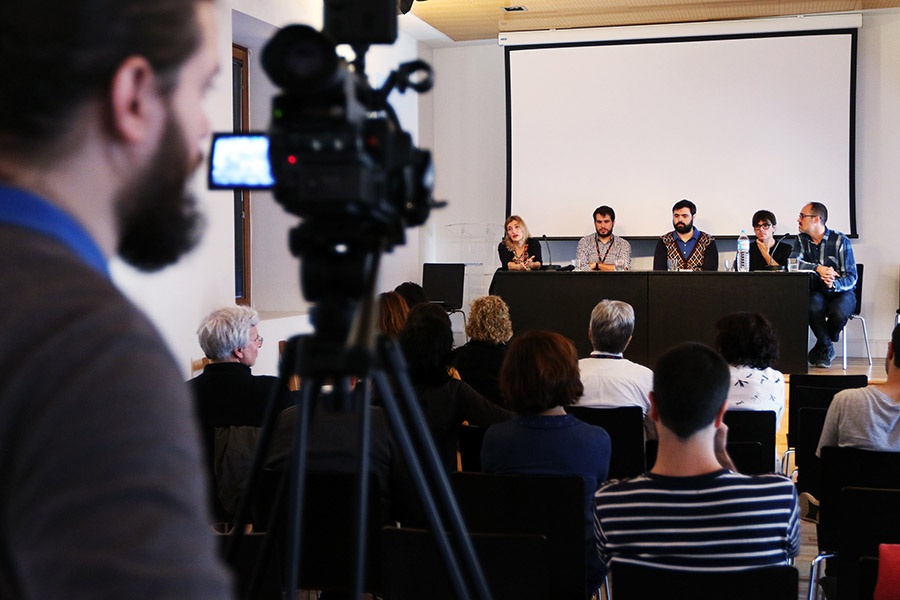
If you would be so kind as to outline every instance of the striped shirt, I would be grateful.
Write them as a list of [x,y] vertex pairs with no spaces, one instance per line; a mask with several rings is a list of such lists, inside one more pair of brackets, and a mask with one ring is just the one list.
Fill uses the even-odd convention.
[[670,477],[649,473],[630,479],[609,481],[594,496],[595,537],[599,554],[605,564],[620,562],[666,569],[710,572],[786,564],[799,553],[800,541],[797,496],[793,483],[785,477],[773,474],[746,476],[725,469],[708,474],[691,477]]

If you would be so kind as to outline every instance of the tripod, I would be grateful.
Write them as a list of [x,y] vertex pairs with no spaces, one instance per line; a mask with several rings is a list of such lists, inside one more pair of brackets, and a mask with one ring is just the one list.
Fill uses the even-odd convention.
[[[490,600],[491,596],[442,465],[407,373],[404,359],[395,343],[384,336],[372,337],[373,294],[368,292],[366,300],[356,305],[345,296],[326,295],[314,314],[315,334],[291,338],[287,343],[280,367],[280,378],[286,383],[294,373],[301,376],[301,386],[296,405],[297,418],[287,474],[281,481],[276,499],[287,502],[287,535],[284,588],[291,599],[296,598],[302,557],[304,498],[308,470],[307,441],[326,382],[333,381],[336,404],[341,411],[358,412],[358,449],[355,494],[355,550],[347,559],[353,561],[353,599],[359,598],[362,592],[366,559],[365,539],[368,497],[371,390],[374,385],[383,404],[388,423],[407,466],[457,597]],[[273,395],[269,401],[249,480],[237,510],[234,528],[226,550],[226,560],[233,561],[237,553],[254,491],[258,485],[275,427],[277,398]],[[272,511],[266,536],[246,598],[257,598],[263,568],[271,556],[274,536],[275,516],[282,511],[277,508]],[[344,345],[340,340],[352,331],[355,342]],[[371,276],[365,287],[371,291],[375,267],[368,271]],[[360,382],[351,393],[350,382],[355,376]],[[347,326],[351,317],[355,324],[352,328]],[[375,253],[375,266],[380,255]]]

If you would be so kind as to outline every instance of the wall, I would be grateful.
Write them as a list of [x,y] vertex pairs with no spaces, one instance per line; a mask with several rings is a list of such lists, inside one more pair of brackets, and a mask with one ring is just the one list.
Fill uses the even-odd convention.
[[[900,155],[900,10],[865,11],[859,38],[857,106],[857,207],[859,238],[853,242],[857,260],[867,267],[862,314],[866,317],[873,353],[883,357],[894,321],[900,286],[900,255],[892,241],[895,220],[885,216],[896,214],[896,199],[900,194],[900,173],[896,157]],[[459,221],[487,225],[501,224],[505,215],[506,140],[504,62],[503,49],[494,41],[434,50],[434,66],[440,77],[435,96],[435,154],[438,167],[438,197],[448,199],[450,207],[436,216],[435,241],[440,261],[464,260],[464,254],[456,247],[454,236],[445,226]],[[866,356],[859,325],[850,325],[848,355]],[[574,243],[553,243],[553,260],[559,264],[574,258]],[[590,213],[596,205],[606,203],[615,207],[615,198],[599,198],[585,209],[585,233],[591,232]],[[796,231],[795,215],[781,215],[780,231]],[[650,268],[651,258],[643,247],[635,268]],[[499,225],[492,232],[494,248],[502,233]],[[814,198],[797,198],[797,209]],[[529,223],[533,233],[540,233],[540,223]],[[707,23],[702,26],[714,34],[716,23]],[[734,245],[731,241],[724,251],[734,252]]]

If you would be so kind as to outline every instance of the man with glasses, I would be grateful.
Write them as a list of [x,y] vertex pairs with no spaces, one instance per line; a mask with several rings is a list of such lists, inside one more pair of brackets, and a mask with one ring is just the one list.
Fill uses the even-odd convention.
[[817,341],[808,354],[809,363],[821,368],[830,368],[834,355],[833,343],[838,341],[841,331],[855,308],[856,301],[854,292],[857,281],[857,269],[850,240],[843,234],[826,227],[828,215],[827,208],[821,203],[813,202],[804,206],[798,217],[799,236],[794,243],[791,256],[798,257],[800,270],[816,273],[810,282],[809,317],[810,327]]
[[188,382],[194,394],[197,415],[200,422],[207,462],[215,489],[211,492],[216,515],[222,521],[233,513],[245,482],[268,399],[274,392],[278,397],[278,410],[290,405],[289,391],[276,376],[253,376],[250,369],[256,362],[263,340],[258,331],[259,316],[256,310],[245,306],[230,306],[217,309],[204,318],[197,332],[200,345],[209,362],[200,375]]
[[756,243],[751,245],[749,254],[751,271],[766,270],[775,267],[782,267],[786,265],[792,249],[792,243],[786,240],[787,235],[778,240],[775,239],[777,221],[775,215],[769,210],[760,210],[753,214],[752,221],[753,228],[756,238]]

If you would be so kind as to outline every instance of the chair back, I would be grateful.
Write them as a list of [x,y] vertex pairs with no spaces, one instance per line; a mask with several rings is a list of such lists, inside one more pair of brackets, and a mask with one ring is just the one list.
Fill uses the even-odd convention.
[[860,559],[864,557],[878,557],[880,543],[900,543],[900,519],[897,519],[896,511],[900,503],[900,489],[866,488],[850,486],[840,490],[838,513],[837,562],[837,575],[838,597],[842,600],[854,600],[864,597],[859,595],[860,585]]
[[[547,538],[541,535],[475,534],[469,536],[493,598],[497,600],[549,600],[553,597],[551,593]],[[447,570],[438,550],[432,532],[420,529],[385,527],[382,531],[382,563],[383,597],[387,600],[457,600]]]
[[568,406],[565,410],[580,420],[590,424],[602,427],[609,434],[611,443],[611,455],[608,479],[617,479],[640,475],[645,469],[645,459],[643,418],[643,412],[640,406],[632,406],[605,408],[582,406]]
[[[866,374],[848,375],[821,375],[801,373],[789,375],[788,423],[787,444],[789,448],[797,448],[797,422],[798,412],[801,406],[821,408],[827,408],[834,394],[843,389],[865,387],[868,383],[868,378]],[[804,399],[805,393],[795,391],[800,387],[835,390],[826,400],[824,392],[818,394],[817,398],[810,398],[808,402]],[[818,401],[821,397],[822,401]]]
[[857,281],[854,290],[856,304],[854,309],[852,315],[856,316],[860,315],[862,306],[863,277],[864,273],[864,265],[860,263],[856,263],[857,271]]
[[[723,420],[728,427],[728,443],[758,443],[760,447],[760,453],[756,460],[747,464],[738,464],[736,455],[731,457],[741,474],[757,474],[773,472],[775,463],[775,447],[776,413],[772,411],[744,410],[726,410]],[[731,445],[727,448],[731,453]]]
[[472,473],[452,473],[450,479],[461,512],[469,532],[480,533],[543,535],[547,538],[553,597],[560,600],[583,600],[587,595],[586,552],[593,548],[593,539],[587,539],[586,532],[584,481],[577,476],[503,475]]
[[731,600],[755,600],[763,597],[769,600],[794,600],[798,599],[799,575],[797,569],[791,566],[777,566],[725,572],[670,571],[625,563],[613,562],[611,572],[612,597],[616,600],[642,600],[660,598],[671,600],[716,600],[724,598]]
[[[885,452],[857,449],[859,448],[825,446],[821,449],[822,481],[819,516],[818,541],[820,550],[835,550],[837,543],[839,520],[839,500],[841,490],[846,487],[856,487],[900,489],[900,452]],[[896,514],[891,518],[896,520]]]
[[821,487],[822,469],[821,462],[816,452],[827,414],[827,408],[816,408],[802,407],[799,411],[797,444],[795,458],[795,463],[797,467],[797,485],[798,493],[808,492],[817,498],[821,498]]
[[464,424],[459,426],[458,439],[460,459],[460,470],[468,472],[481,472],[480,454],[486,429],[487,428]]

